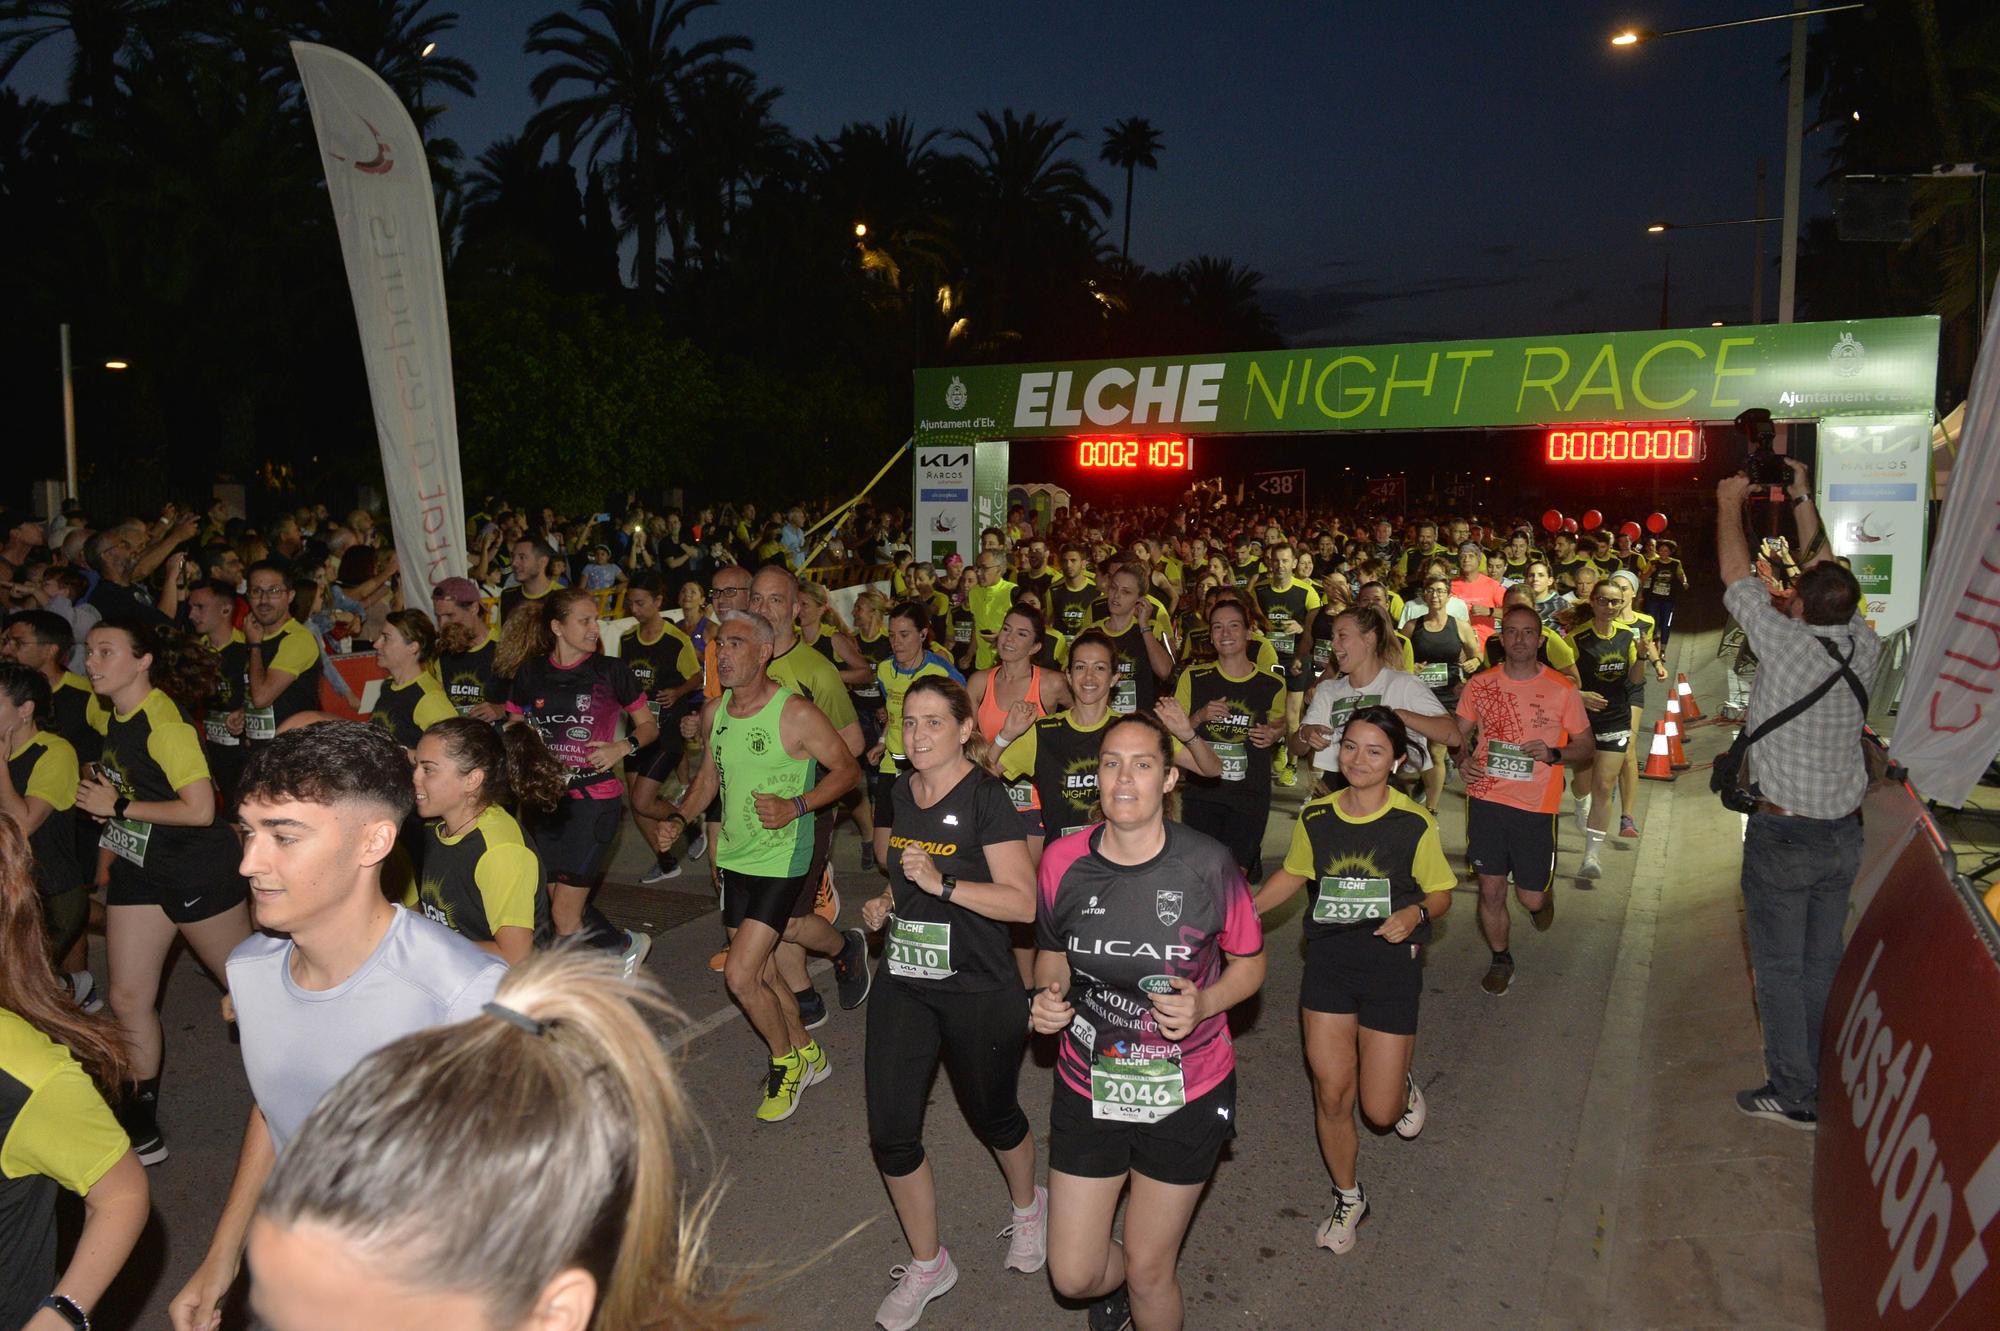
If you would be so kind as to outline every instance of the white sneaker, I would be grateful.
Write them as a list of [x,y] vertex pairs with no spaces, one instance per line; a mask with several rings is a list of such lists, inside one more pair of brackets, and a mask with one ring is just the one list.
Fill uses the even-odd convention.
[[899,1281],[879,1307],[875,1323],[884,1331],[908,1331],[917,1325],[928,1302],[943,1295],[953,1287],[958,1277],[958,1271],[947,1249],[940,1245],[940,1263],[930,1272],[921,1271],[915,1263],[893,1267],[889,1273]]
[[668,866],[661,866],[656,861],[655,866],[640,878],[639,882],[643,885],[651,885],[667,881],[679,877],[682,873],[682,867],[677,860]]
[[703,823],[700,830],[688,846],[687,854],[689,858],[700,859],[706,856],[709,846],[708,834]]
[[68,974],[72,999],[82,1011],[93,1014],[101,1012],[106,1002],[100,993],[92,972],[85,970]]
[[632,979],[649,954],[653,943],[651,935],[643,932],[626,929],[627,945],[621,956],[621,977],[627,980]]
[[1413,1073],[1408,1077],[1406,1108],[1404,1113],[1393,1126],[1397,1135],[1406,1140],[1413,1140],[1420,1134],[1427,1121],[1427,1105],[1421,1089],[1415,1084]]
[[1007,1269],[1024,1273],[1033,1273],[1042,1269],[1046,1262],[1047,1191],[1038,1185],[1035,1190],[1036,1199],[1031,1214],[1024,1216],[1016,1211],[1010,1225],[998,1235],[1010,1239],[1004,1265]]
[[1357,1195],[1351,1200],[1335,1188],[1333,1211],[1319,1228],[1316,1237],[1316,1244],[1338,1254],[1344,1254],[1354,1247],[1358,1227],[1368,1210],[1365,1194],[1357,1186]]
[[1589,853],[1584,857],[1579,868],[1577,876],[1582,879],[1593,880],[1600,878],[1602,873],[1601,865],[1596,853]]
[[1587,794],[1576,798],[1574,813],[1574,819],[1579,835],[1587,838],[1589,829],[1588,822],[1592,801],[1592,796]]

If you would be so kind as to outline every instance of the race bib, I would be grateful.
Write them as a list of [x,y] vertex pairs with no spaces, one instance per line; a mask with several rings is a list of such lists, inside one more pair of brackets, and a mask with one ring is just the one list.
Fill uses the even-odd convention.
[[884,953],[891,975],[908,979],[942,980],[954,974],[951,962],[951,924],[911,920],[895,917]]
[[1246,780],[1249,767],[1249,758],[1247,741],[1211,741],[1210,746],[1221,762],[1221,779],[1230,782],[1240,782]]
[[1450,663],[1441,661],[1420,663],[1417,673],[1418,680],[1428,688],[1439,689],[1448,687],[1450,683]]
[[1598,733],[1595,737],[1600,744],[1614,746],[1629,744],[1632,732],[1628,730]]
[[1142,1123],[1156,1123],[1186,1105],[1184,1076],[1180,1064],[1170,1059],[1122,1058],[1102,1054],[1093,1061],[1091,1074],[1092,1118]]
[[1031,812],[1034,808],[1035,791],[1031,782],[1026,779],[1008,784],[1007,792],[1013,806],[1017,812]]
[[1297,644],[1297,632],[1279,633],[1274,632],[1268,639],[1281,661],[1290,659],[1295,652]]
[[967,645],[972,641],[974,626],[969,619],[954,620],[953,629],[954,642],[961,647]]
[[229,731],[226,718],[209,716],[204,718],[204,737],[208,743],[220,746],[236,747],[240,745],[240,738]]
[[276,738],[277,726],[274,710],[268,707],[247,709],[245,715],[244,738],[253,741],[268,741]]
[[1110,711],[1118,715],[1129,715],[1137,710],[1137,682],[1130,662],[1120,662],[1118,667],[1119,673],[1113,688],[1110,704]]
[[153,828],[153,824],[115,817],[106,823],[99,842],[101,848],[110,850],[114,854],[138,867],[144,867],[148,846]]
[[1390,879],[1378,877],[1323,877],[1319,881],[1311,918],[1317,923],[1342,924],[1386,919],[1392,911]]
[[1316,671],[1323,671],[1331,658],[1331,639],[1315,639],[1312,648],[1312,658],[1313,666]]
[[647,701],[647,706],[656,724],[660,723],[662,716],[662,704],[658,699],[648,696]]
[[1499,780],[1525,782],[1533,779],[1537,763],[1520,745],[1492,739],[1488,745],[1485,768],[1488,775]]
[[1327,724],[1337,735],[1343,730],[1354,713],[1362,708],[1380,705],[1381,699],[1380,695],[1352,695],[1334,701],[1331,705],[1331,711]]

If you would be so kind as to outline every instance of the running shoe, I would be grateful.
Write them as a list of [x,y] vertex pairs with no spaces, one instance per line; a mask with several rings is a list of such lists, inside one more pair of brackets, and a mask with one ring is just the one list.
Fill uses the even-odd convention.
[[132,1149],[142,1165],[150,1167],[165,1162],[169,1157],[169,1152],[159,1131],[153,1131],[142,1140],[132,1141]]
[[795,993],[803,1028],[809,1031],[816,1029],[825,1024],[828,1018],[828,1010],[823,998],[816,989],[809,988]]
[[798,1051],[804,1071],[802,1078],[802,1088],[816,1085],[830,1077],[832,1071],[830,1057],[822,1045],[812,1040],[808,1045]]
[[85,1013],[96,1014],[104,1009],[105,1001],[97,986],[93,973],[87,970],[68,974],[69,989],[74,1002]]
[[624,931],[628,940],[621,954],[621,974],[623,979],[632,980],[649,954],[653,943],[651,935],[643,932],[628,929]]
[[1126,1288],[1122,1287],[1093,1303],[1088,1312],[1088,1331],[1125,1331],[1133,1326],[1129,1294]]
[[869,968],[866,935],[859,927],[844,931],[846,944],[840,954],[833,959],[840,1006],[845,1010],[853,1010],[867,1000],[872,984],[872,974]]
[[889,1274],[899,1282],[878,1308],[876,1324],[885,1331],[907,1331],[917,1325],[928,1303],[948,1292],[956,1283],[958,1271],[947,1249],[940,1245],[939,1257],[932,1269],[926,1270],[914,1262],[893,1267]]
[[1319,1228],[1316,1237],[1316,1244],[1338,1254],[1344,1254],[1354,1247],[1357,1228],[1367,1214],[1368,1206],[1364,1193],[1357,1187],[1355,1196],[1351,1198],[1336,1188],[1332,1212]]
[[725,968],[730,949],[726,947],[709,958],[709,969],[714,972],[722,972]]
[[1587,854],[1583,859],[1578,869],[1577,878],[1585,880],[1595,880],[1601,877],[1602,871],[1600,860],[1596,854]]
[[804,1067],[796,1050],[781,1059],[772,1059],[762,1083],[763,1096],[755,1117],[761,1122],[772,1123],[786,1120],[796,1111],[802,1092]]
[[830,924],[836,923],[840,910],[840,898],[834,883],[830,865],[823,871],[820,883],[816,891],[815,901],[813,910]]
[[1619,830],[1619,836],[1627,838],[1636,838],[1640,837],[1640,831],[1634,819],[1629,815],[1621,815]]
[[652,885],[679,877],[682,873],[682,867],[677,860],[670,858],[664,863],[656,862],[655,866],[639,879],[641,885]]
[[1427,1106],[1425,1098],[1412,1073],[1407,1078],[1406,1110],[1393,1126],[1397,1135],[1406,1140],[1414,1140],[1422,1131],[1427,1121]]
[[878,866],[872,846],[872,841],[864,840],[861,849],[861,869],[863,873],[874,873],[878,871]]
[[1041,1270],[1046,1263],[1047,1251],[1047,1190],[1037,1185],[1034,1205],[1027,1214],[1015,1211],[1011,1224],[997,1236],[1010,1239],[1004,1264],[1007,1269],[1024,1273],[1033,1273]]
[[1530,920],[1537,932],[1547,932],[1552,926],[1555,915],[1555,903],[1556,895],[1552,884],[1543,891],[1544,899],[1543,905],[1538,909],[1530,912]]
[[1492,996],[1502,996],[1508,991],[1514,971],[1514,964],[1511,957],[1495,957],[1480,984],[1483,991]]
[[709,846],[709,840],[704,823],[701,830],[697,834],[689,843],[687,853],[689,858],[700,859],[706,856]]
[[1749,1116],[1764,1119],[1801,1130],[1816,1131],[1817,1119],[1815,1112],[1797,1109],[1788,1109],[1777,1095],[1774,1088],[1768,1082],[1760,1088],[1739,1092],[1734,1099],[1740,1111]]
[[1577,796],[1574,811],[1574,819],[1579,835],[1588,838],[1588,821],[1593,797],[1589,795]]
[[1298,772],[1296,766],[1287,766],[1277,771],[1276,778],[1279,785],[1287,788],[1294,787],[1298,784]]

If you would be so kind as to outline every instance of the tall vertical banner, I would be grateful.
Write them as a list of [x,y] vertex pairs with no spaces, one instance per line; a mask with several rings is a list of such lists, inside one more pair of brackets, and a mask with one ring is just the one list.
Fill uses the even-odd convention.
[[1824,420],[1818,430],[1817,510],[1832,552],[1847,559],[1864,593],[1865,617],[1879,635],[1893,634],[1916,621],[1922,583],[1929,501],[1931,418],[1926,414],[1879,417],[1843,417]]
[[423,579],[424,593],[438,581],[467,572],[466,532],[441,252],[432,188],[422,141],[408,113],[382,79],[362,63],[330,47],[295,41],[291,45],[311,113],[352,296],[381,451],[395,545],[405,577]]
[[1912,783],[1922,796],[1953,807],[1961,806],[2000,748],[2000,522],[2000,350],[2000,302],[1994,303],[1972,380],[1948,499],[1943,507],[1923,603],[1928,609],[1915,637],[1890,757],[1907,768]]
[[979,531],[986,526],[1004,527],[1007,505],[1008,442],[1002,440],[915,449],[912,547],[917,559],[935,563],[954,553],[970,561],[979,546]]

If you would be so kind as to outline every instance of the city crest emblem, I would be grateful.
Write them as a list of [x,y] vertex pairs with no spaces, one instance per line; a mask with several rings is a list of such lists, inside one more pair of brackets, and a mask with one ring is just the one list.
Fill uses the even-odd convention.
[[1833,373],[1841,377],[1852,377],[1860,373],[1864,366],[1866,351],[1865,346],[1859,342],[1851,332],[1843,332],[1828,356]]
[[968,401],[968,390],[960,377],[953,375],[945,394],[945,401],[948,408],[953,411],[962,410]]
[[1183,894],[1179,891],[1157,890],[1156,895],[1156,914],[1163,925],[1174,925],[1182,916]]

